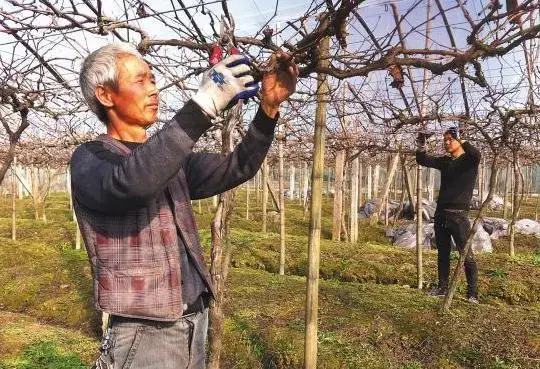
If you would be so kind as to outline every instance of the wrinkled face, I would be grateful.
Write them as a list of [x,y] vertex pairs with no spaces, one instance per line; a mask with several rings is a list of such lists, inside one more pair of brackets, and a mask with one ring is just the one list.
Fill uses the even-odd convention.
[[457,140],[453,138],[451,134],[444,134],[443,139],[444,143],[444,147],[447,153],[452,153],[459,149],[460,145],[460,144]]
[[156,87],[155,77],[147,63],[132,55],[127,54],[118,58],[117,62],[118,78],[118,84],[116,89],[111,89],[110,91],[113,104],[112,109],[119,119],[128,124],[146,127],[154,123],[157,119],[159,103],[159,93]]

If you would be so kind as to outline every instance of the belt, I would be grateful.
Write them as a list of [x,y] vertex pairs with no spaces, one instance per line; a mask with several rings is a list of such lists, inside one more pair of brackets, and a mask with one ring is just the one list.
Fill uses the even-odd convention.
[[[210,295],[207,293],[202,293],[197,299],[184,310],[182,316],[192,315],[200,312],[209,307]],[[109,326],[114,320],[114,323],[125,322],[144,322],[147,324],[158,323],[160,322],[150,320],[132,317],[128,317],[117,315],[109,315]]]
[[455,213],[468,213],[468,211],[467,210],[457,209],[443,209],[442,211],[446,212]]
[[440,216],[468,216],[469,212],[467,210],[455,209],[440,209],[435,211],[435,217]]

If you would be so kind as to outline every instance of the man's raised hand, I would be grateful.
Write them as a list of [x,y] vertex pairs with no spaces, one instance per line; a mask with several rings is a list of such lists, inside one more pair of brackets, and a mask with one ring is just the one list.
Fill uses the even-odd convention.
[[261,107],[267,115],[273,118],[278,113],[280,104],[288,99],[291,94],[294,93],[299,72],[297,65],[289,54],[282,51],[276,51],[271,57],[269,64],[270,70],[264,74],[262,78],[261,101]]

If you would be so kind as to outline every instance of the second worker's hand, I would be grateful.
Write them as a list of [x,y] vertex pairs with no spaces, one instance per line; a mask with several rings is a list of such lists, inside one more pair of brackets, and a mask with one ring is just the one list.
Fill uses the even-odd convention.
[[275,118],[279,111],[279,106],[291,96],[296,91],[296,85],[299,73],[298,67],[289,54],[282,51],[276,51],[271,57],[269,64],[274,67],[264,74],[262,78],[261,99],[261,107],[266,114],[271,118]]
[[426,148],[427,141],[434,133],[430,131],[422,130],[417,132],[417,137],[416,141],[417,145],[418,150],[425,150]]

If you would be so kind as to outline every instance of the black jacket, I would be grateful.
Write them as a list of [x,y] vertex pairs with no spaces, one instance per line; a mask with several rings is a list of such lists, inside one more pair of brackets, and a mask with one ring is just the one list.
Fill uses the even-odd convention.
[[423,151],[416,151],[416,161],[420,165],[437,169],[441,171],[441,183],[437,205],[437,210],[450,209],[465,210],[469,210],[474,188],[478,173],[478,168],[481,158],[480,152],[472,145],[468,141],[462,144],[465,153],[454,160],[451,156],[432,156]]

